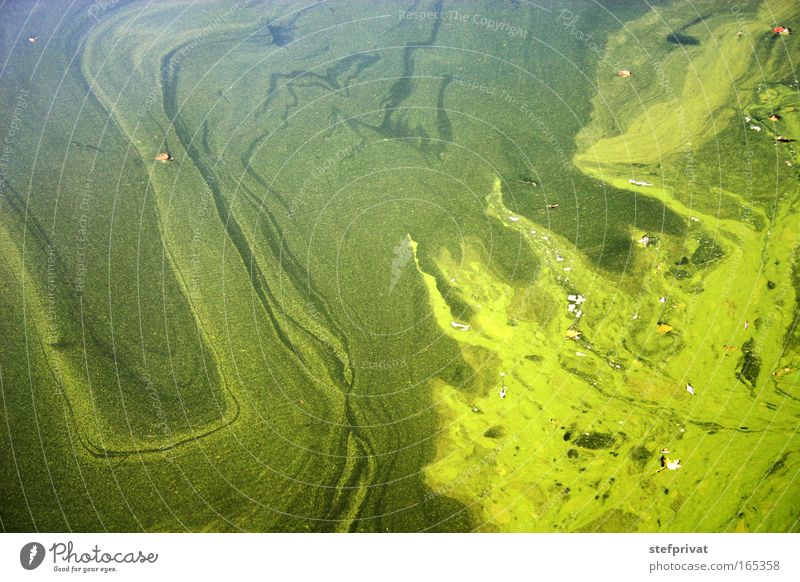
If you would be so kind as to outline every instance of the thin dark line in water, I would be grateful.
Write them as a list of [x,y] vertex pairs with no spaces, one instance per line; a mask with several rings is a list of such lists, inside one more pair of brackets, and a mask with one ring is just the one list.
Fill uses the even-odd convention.
[[100,147],[90,144],[83,144],[74,140],[70,142],[70,144],[82,149],[89,149],[99,153],[106,153]]

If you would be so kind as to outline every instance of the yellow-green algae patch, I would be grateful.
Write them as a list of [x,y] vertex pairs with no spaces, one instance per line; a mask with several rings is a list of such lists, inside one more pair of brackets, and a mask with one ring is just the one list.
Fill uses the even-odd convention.
[[[704,39],[696,45],[681,45],[679,49],[668,44],[642,46],[642,40],[661,37],[671,33],[685,23],[687,14],[682,5],[654,8],[650,13],[613,34],[607,43],[599,68],[598,91],[593,101],[594,109],[592,122],[581,131],[576,138],[580,150],[574,159],[578,165],[605,164],[647,165],[660,163],[667,156],[685,151],[687,145],[695,147],[718,138],[720,131],[735,119],[743,97],[752,88],[767,81],[765,72],[773,73],[791,63],[783,50],[765,55],[760,49],[777,19],[793,20],[798,14],[797,5],[790,0],[764,3],[740,17],[733,10],[720,10],[714,3],[704,2],[697,5],[698,12],[708,10],[686,32],[695,32]],[[633,71],[631,78],[617,78],[610,71],[614,66],[625,66]]]
[[[624,281],[613,281],[589,266],[567,241],[503,207],[500,179],[487,199],[487,214],[526,238],[531,252],[541,259],[542,269],[534,288],[513,288],[487,273],[475,243],[464,240],[461,267],[445,253],[435,262],[476,315],[467,322],[455,321],[432,276],[420,270],[441,331],[460,343],[466,353],[477,346],[494,353],[495,379],[476,395],[439,381],[434,390],[444,425],[435,461],[425,471],[433,494],[454,496],[469,505],[483,530],[540,531],[739,529],[780,517],[751,501],[754,509],[747,522],[738,517],[738,504],[753,488],[771,485],[761,480],[773,459],[759,452],[780,449],[794,432],[789,415],[775,416],[776,391],[768,386],[749,387],[737,379],[742,346],[753,339],[765,364],[773,365],[781,352],[782,330],[791,322],[791,314],[760,296],[768,278],[787,280],[789,264],[765,266],[759,257],[771,255],[774,246],[797,246],[797,233],[790,228],[775,229],[770,238],[737,221],[716,221],[713,217],[691,214],[664,191],[658,193],[690,223],[692,254],[711,235],[723,253],[685,279],[676,280],[669,261],[657,244],[639,245],[631,259],[632,271],[643,279],[632,294]],[[658,473],[660,448],[677,449],[685,468],[679,471]],[[673,330],[659,334],[657,324],[667,322]],[[697,389],[694,397],[686,389],[687,382]],[[577,304],[569,296],[586,298]]]

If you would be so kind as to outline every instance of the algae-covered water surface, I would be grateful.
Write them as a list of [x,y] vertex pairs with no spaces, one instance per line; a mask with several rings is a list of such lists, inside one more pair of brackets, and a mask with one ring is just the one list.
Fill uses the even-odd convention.
[[800,161],[794,139],[800,139],[800,7],[795,0],[763,0],[736,4],[722,0],[320,1],[18,2],[0,3],[0,322],[0,479],[0,524],[5,531],[251,531],[800,532]]

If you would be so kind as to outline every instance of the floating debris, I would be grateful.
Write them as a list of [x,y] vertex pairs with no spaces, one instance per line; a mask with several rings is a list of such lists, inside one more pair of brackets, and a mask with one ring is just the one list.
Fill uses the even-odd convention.
[[586,357],[589,355],[585,353],[580,351],[577,351],[576,354],[576,356],[581,357]]
[[663,454],[660,460],[661,466],[661,470],[666,469],[673,470],[677,470],[682,467],[681,463],[679,459],[674,459],[676,460],[671,459]]
[[565,333],[565,338],[575,340],[577,340],[581,338],[581,332],[575,329],[568,329]]
[[665,304],[667,300],[665,296],[661,296],[658,301],[659,303],[664,304]]
[[475,413],[481,412],[477,406],[473,405],[472,408],[472,412]]
[[746,320],[744,323],[744,330],[747,330],[749,327],[749,321]]
[[560,256],[556,256],[556,261],[559,262],[564,262],[565,260],[564,258]]
[[519,221],[519,217],[515,216],[509,216],[508,219],[513,222],[517,222]]
[[164,162],[172,161],[174,159],[168,152],[164,151],[165,152],[161,152],[154,157],[155,161],[159,161]]
[[564,270],[566,272],[571,272],[572,268],[570,267],[564,267],[563,271]]
[[790,35],[792,31],[789,27],[783,26],[777,26],[772,29],[773,34],[783,36],[788,36]]
[[533,229],[529,231],[531,235],[536,235],[537,233],[537,231]]
[[664,334],[668,333],[673,330],[673,327],[668,324],[661,322],[660,321],[657,325],[657,330],[656,328],[657,333],[662,334]]
[[699,218],[692,216],[690,216],[689,219],[690,220],[694,222],[698,222],[700,221]]
[[768,117],[768,120],[775,122],[779,121],[781,118],[779,115],[773,114]]
[[784,368],[777,370],[773,372],[773,377],[779,377],[792,373],[797,370],[795,369],[797,368],[788,367],[784,367]]
[[505,399],[507,387],[505,386],[503,386],[499,394],[501,399]]
[[626,69],[622,69],[617,72],[617,76],[620,77],[626,78],[631,76],[632,72],[630,70]]
[[778,135],[780,136],[775,137],[775,141],[777,142],[784,143],[790,143],[796,141],[795,139],[782,136]]
[[751,126],[750,124],[750,129],[755,131],[759,132],[762,130],[761,126],[760,126],[753,124]]
[[695,390],[693,386],[689,383],[686,384],[686,389],[691,395],[695,395]]
[[31,43],[35,43],[38,39],[38,36],[30,36],[26,39]]
[[547,208],[550,209],[555,209],[559,208],[559,204],[547,204]]
[[749,116],[745,116],[744,119],[746,123],[750,123],[752,120],[753,119]]
[[[568,310],[571,312],[586,301],[585,297],[581,295],[568,295],[567,298],[570,304]],[[579,313],[583,313],[580,310]]]
[[632,184],[638,186],[651,186],[654,184],[645,181],[641,181],[633,179],[629,179],[628,181]]
[[637,241],[638,243],[643,245],[645,248],[649,245],[651,240],[649,236],[645,234]]
[[472,327],[469,325],[460,323],[455,321],[451,321],[451,327],[452,327],[459,330],[465,331],[469,331]]

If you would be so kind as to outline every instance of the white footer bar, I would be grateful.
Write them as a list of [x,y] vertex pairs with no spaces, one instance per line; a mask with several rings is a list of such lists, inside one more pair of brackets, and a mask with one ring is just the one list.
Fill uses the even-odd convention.
[[800,581],[800,534],[459,534],[370,534],[352,535],[276,534],[3,534],[0,538],[0,580],[170,580],[213,579],[218,576],[225,581],[257,579],[267,580],[382,581],[400,580],[418,582],[433,580],[513,582],[590,580],[595,581],[739,580]]

